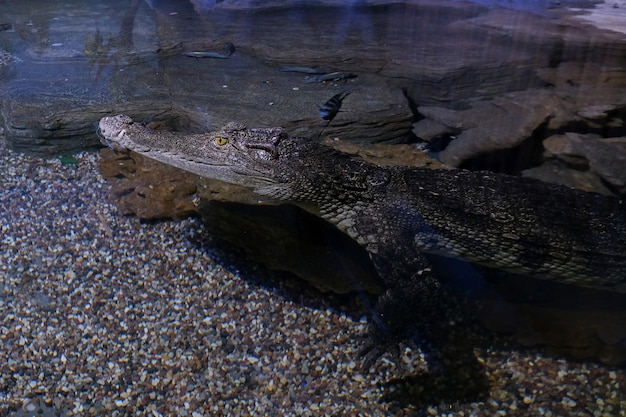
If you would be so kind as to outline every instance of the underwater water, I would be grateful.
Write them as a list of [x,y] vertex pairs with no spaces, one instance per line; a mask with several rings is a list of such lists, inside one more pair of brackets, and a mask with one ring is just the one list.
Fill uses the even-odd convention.
[[[287,135],[308,137],[374,165],[482,171],[535,179],[601,195],[597,210],[567,218],[576,211],[561,188],[542,188],[546,218],[539,213],[538,227],[565,226],[567,238],[576,243],[587,218],[616,252],[623,245],[626,144],[626,35],[618,23],[626,17],[626,1],[383,1],[117,0],[106,2],[32,0],[28,2],[0,2],[0,207],[0,416],[152,416],[267,415],[616,416],[625,413],[626,314],[622,280],[592,288],[524,276],[529,268],[498,268],[499,252],[479,266],[436,247],[428,255],[426,273],[432,268],[446,296],[401,339],[390,344],[370,368],[363,367],[368,328],[376,324],[378,296],[394,283],[380,271],[391,270],[410,280],[419,252],[401,259],[408,226],[382,242],[375,224],[370,230],[384,258],[367,243],[358,242],[319,215],[239,187],[215,183],[133,153],[105,148],[96,132],[100,118],[124,113],[151,130],[185,135],[218,130],[232,121],[253,128],[283,127]],[[491,194],[417,183],[415,188],[466,196],[467,218],[443,214],[457,229],[480,235],[488,228],[474,217]],[[408,214],[400,191],[395,212],[381,212],[385,224]],[[446,352],[423,335],[445,326]],[[357,171],[332,179],[360,190]],[[523,255],[541,257],[544,241],[535,241]],[[321,177],[334,172],[340,158],[322,165]],[[541,200],[519,193],[518,206]],[[257,156],[271,148],[257,144],[250,148]],[[618,266],[625,255],[604,258]],[[492,187],[509,183],[496,175]]]

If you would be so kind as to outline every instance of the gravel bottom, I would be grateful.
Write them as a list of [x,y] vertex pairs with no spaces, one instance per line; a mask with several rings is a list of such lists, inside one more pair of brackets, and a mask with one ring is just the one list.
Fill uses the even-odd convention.
[[0,230],[0,415],[135,416],[420,416],[625,416],[624,371],[590,363],[569,361],[509,347],[506,341],[490,334],[487,341],[472,346],[488,383],[484,398],[474,401],[446,401],[415,405],[380,400],[395,390],[386,383],[394,378],[419,374],[425,367],[421,354],[408,348],[397,358],[382,359],[369,372],[361,374],[357,356],[367,322],[318,296],[315,304],[290,297],[277,286],[265,285],[219,259],[206,244],[200,220],[148,223],[120,215],[107,197],[108,187],[98,174],[96,153],[78,153],[76,165],[63,165],[59,159],[46,159],[14,153],[0,147]]

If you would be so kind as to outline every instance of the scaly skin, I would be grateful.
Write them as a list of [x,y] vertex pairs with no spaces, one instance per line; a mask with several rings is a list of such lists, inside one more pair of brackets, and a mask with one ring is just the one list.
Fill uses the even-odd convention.
[[[230,124],[218,132],[193,135],[151,131],[125,115],[102,118],[98,127],[103,143],[112,147],[127,148],[170,165],[207,177],[249,187],[259,194],[295,204],[329,221],[365,248],[388,289],[379,301],[371,330],[374,346],[386,346],[406,336],[415,321],[429,322],[431,328],[420,329],[425,337],[440,338],[435,323],[442,321],[439,305],[443,304],[441,287],[422,253],[432,253],[459,258],[490,267],[550,280],[617,291],[626,291],[626,203],[620,200],[533,180],[485,172],[397,167],[378,167],[308,139],[289,137],[281,128],[249,129]],[[372,356],[376,357],[383,350],[374,347]]]

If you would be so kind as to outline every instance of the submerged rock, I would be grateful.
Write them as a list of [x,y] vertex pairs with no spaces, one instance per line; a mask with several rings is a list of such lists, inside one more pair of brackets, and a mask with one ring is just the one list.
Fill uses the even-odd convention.
[[[438,106],[419,106],[417,110],[422,119],[413,125],[413,132],[419,138],[432,143],[441,139],[447,146],[437,154],[439,158],[446,165],[476,169],[487,169],[531,176],[547,181],[558,182],[585,190],[617,195],[625,195],[624,160],[624,144],[626,108],[626,78],[622,68],[591,62],[561,62],[552,67],[537,70],[537,74],[546,83],[545,87],[509,93],[489,99],[466,101],[464,107],[456,109]],[[542,155],[541,142],[547,151]]]
[[8,147],[14,150],[32,153],[49,155],[70,154],[83,150],[97,148],[101,146],[95,132],[95,122],[101,118],[114,112],[123,112],[128,109],[135,114],[138,120],[144,120],[169,111],[167,104],[163,105],[149,101],[136,102],[131,105],[113,106],[105,103],[93,104],[93,99],[85,100],[75,97],[61,97],[56,94],[38,92],[36,101],[31,95],[20,95],[10,94],[2,99],[2,116],[5,121],[5,134]]
[[181,219],[197,213],[192,198],[197,189],[197,176],[181,170],[175,169],[161,163],[142,156],[134,152],[119,152],[106,148],[101,150],[100,172],[111,184],[110,198],[120,209],[123,214],[134,214],[143,219]]
[[[446,132],[452,132],[456,134],[456,138],[439,155],[440,160],[447,165],[458,167],[468,160],[492,152],[516,147],[532,136],[534,131],[549,121],[555,115],[555,111],[560,105],[552,93],[545,90],[534,89],[521,92],[512,93],[489,100],[471,102],[471,108],[464,110],[452,110],[443,108],[423,107],[417,109],[425,118],[446,127]],[[419,126],[416,126],[416,134],[420,136]]]
[[552,156],[561,161],[566,165],[580,171],[589,171],[607,184],[619,194],[626,195],[626,157],[626,137],[603,138],[598,135],[590,134],[584,135],[568,132],[563,135],[557,135],[549,137],[543,142],[547,152]]
[[330,140],[328,138],[324,143],[342,152],[359,157],[370,163],[382,166],[396,166],[401,165],[419,167],[427,167],[435,169],[449,169],[449,168],[430,156],[421,148],[417,145],[413,144],[400,144],[392,145],[356,143],[352,141],[339,139]]
[[576,169],[572,169],[572,167],[562,163],[557,160],[548,160],[539,166],[521,171],[521,175],[539,180],[561,184],[569,187],[576,188],[588,192],[595,192],[609,196],[614,195],[605,185],[599,177],[594,173],[587,170],[583,171]]

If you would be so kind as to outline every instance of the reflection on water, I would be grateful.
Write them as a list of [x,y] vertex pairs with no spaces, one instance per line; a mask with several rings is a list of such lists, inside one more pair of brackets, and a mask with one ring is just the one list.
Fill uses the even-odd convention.
[[[375,295],[338,296],[319,292],[315,287],[345,292],[372,273],[371,265],[359,268],[368,256],[356,245],[291,208],[276,211],[212,202],[210,230],[231,243],[203,235],[199,220],[140,223],[119,213],[121,209],[145,217],[176,216],[194,206],[191,195],[204,190],[192,179],[180,180],[164,168],[144,165],[137,157],[110,153],[97,168],[94,154],[79,153],[75,159],[56,158],[100,146],[93,125],[103,116],[124,112],[154,128],[199,132],[218,128],[234,119],[254,127],[284,126],[289,133],[314,137],[379,164],[404,164],[488,169],[545,180],[617,197],[626,195],[626,126],[626,34],[605,29],[593,13],[610,11],[618,19],[626,9],[624,0],[599,5],[586,1],[315,1],[160,1],[118,0],[97,3],[73,0],[62,2],[0,2],[0,110],[6,145],[2,150],[0,200],[7,213],[0,221],[0,331],[0,414],[46,413],[160,415],[346,415],[408,415],[416,408],[431,415],[491,414],[522,415],[619,415],[626,407],[623,370],[608,367],[625,363],[626,320],[622,296],[513,277],[443,258],[431,261],[461,296],[449,301],[455,325],[451,336],[472,359],[459,365],[459,381],[441,381],[415,346],[379,362],[370,372],[358,372],[359,333],[375,301]],[[313,286],[247,263],[247,258],[309,278]],[[218,199],[257,200],[236,190],[212,190],[207,193]],[[330,119],[321,117],[320,108],[338,94],[345,98]],[[120,208],[112,206],[98,170],[113,183],[113,197]],[[376,282],[367,291],[380,292]]]

